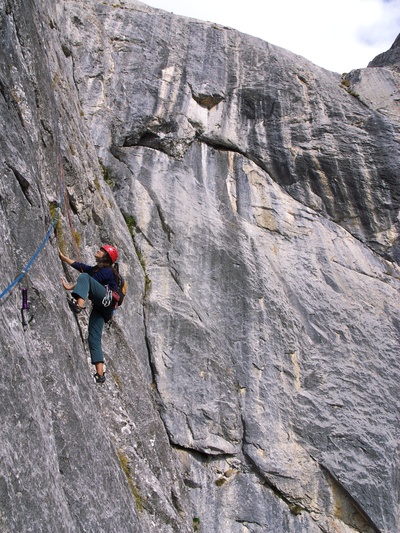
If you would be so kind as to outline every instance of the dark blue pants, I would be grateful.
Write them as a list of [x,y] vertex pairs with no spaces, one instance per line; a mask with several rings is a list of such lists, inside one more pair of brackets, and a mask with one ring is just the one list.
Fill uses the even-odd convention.
[[79,297],[85,300],[88,298],[92,301],[93,307],[89,318],[88,333],[88,339],[92,365],[93,364],[104,362],[104,357],[101,344],[101,340],[104,324],[111,319],[113,310],[112,304],[104,308],[103,301],[106,295],[106,288],[86,273],[83,273],[78,276],[77,282],[72,294],[75,298]]

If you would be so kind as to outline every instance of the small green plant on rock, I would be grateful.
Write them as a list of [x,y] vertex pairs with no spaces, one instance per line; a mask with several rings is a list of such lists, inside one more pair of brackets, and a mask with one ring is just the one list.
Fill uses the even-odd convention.
[[94,184],[98,192],[99,193],[102,200],[104,203],[104,198],[102,194],[101,189],[100,183],[98,178],[95,178],[94,180]]
[[302,513],[303,509],[300,505],[296,504],[293,504],[289,506],[290,510],[291,513],[295,515],[300,515]]
[[81,244],[82,238],[80,233],[74,229],[73,230],[73,237],[75,241],[75,242],[78,247],[79,248]]
[[127,225],[129,231],[132,237],[134,236],[134,231],[136,226],[136,222],[135,218],[131,215],[125,214],[123,214],[123,216]]
[[[57,241],[58,246],[62,253],[66,253],[66,247],[65,236],[63,230],[60,216],[60,212],[58,212],[57,220],[54,225],[54,231]],[[52,221],[56,217],[58,206],[55,202],[49,202],[48,206],[50,214]]]
[[113,179],[112,172],[111,168],[104,165],[100,159],[99,163],[102,169],[104,181],[108,184],[111,189],[115,186],[115,180]]
[[126,477],[131,491],[134,497],[136,505],[137,510],[141,513],[144,509],[143,500],[133,480],[133,475],[130,467],[130,463],[128,458],[122,449],[118,449],[117,452],[120,463],[123,471]]
[[351,87],[351,83],[349,79],[347,78],[347,74],[343,74],[341,78],[341,80],[340,87],[346,90],[347,93],[356,98],[359,98],[359,94],[352,90]]

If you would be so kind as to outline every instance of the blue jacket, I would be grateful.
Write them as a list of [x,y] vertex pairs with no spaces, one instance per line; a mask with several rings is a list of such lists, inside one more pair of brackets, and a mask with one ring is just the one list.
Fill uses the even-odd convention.
[[115,291],[117,290],[117,284],[115,278],[113,269],[109,267],[103,267],[91,266],[75,261],[71,266],[78,271],[87,273],[94,279],[99,282],[103,286],[108,286],[110,290]]

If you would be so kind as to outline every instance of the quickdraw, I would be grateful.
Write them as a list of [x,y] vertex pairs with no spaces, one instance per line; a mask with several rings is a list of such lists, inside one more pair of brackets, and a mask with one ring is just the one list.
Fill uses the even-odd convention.
[[30,323],[33,319],[33,316],[28,312],[30,311],[28,297],[28,289],[26,288],[22,288],[21,290],[22,296],[21,317],[23,327],[26,328]]
[[105,307],[109,307],[111,305],[113,298],[113,292],[107,285],[106,288],[106,294],[103,299],[102,301],[102,305]]

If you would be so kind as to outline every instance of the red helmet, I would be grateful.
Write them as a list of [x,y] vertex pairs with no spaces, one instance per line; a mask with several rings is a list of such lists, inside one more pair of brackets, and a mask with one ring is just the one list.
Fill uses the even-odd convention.
[[117,261],[118,257],[118,252],[115,247],[114,247],[110,245],[102,245],[101,248],[103,250],[108,254],[111,259],[112,263],[114,263]]

